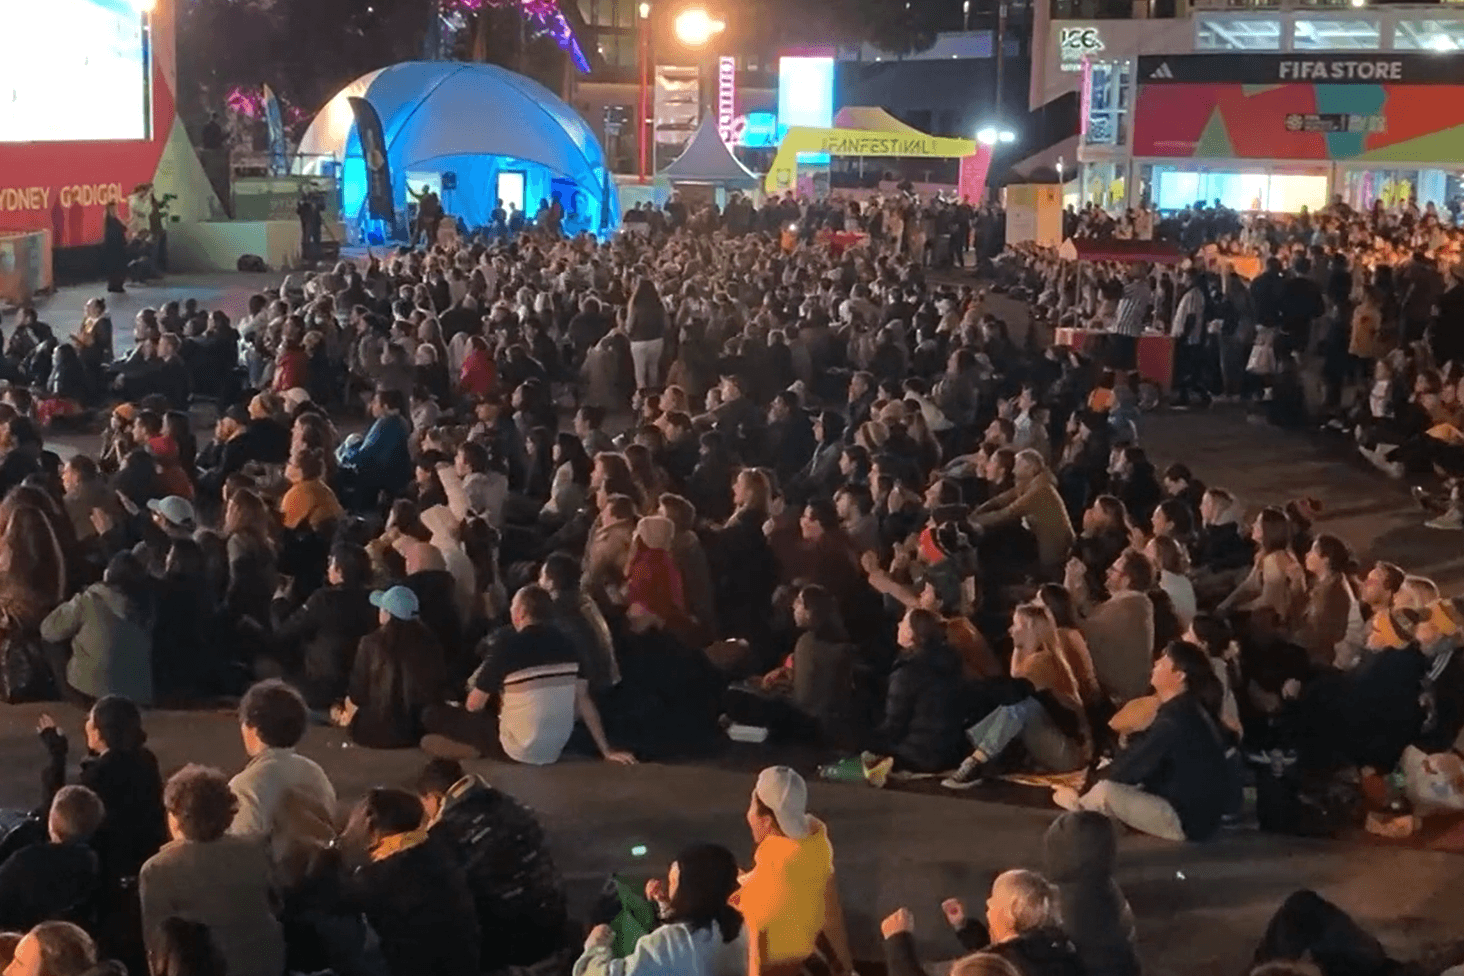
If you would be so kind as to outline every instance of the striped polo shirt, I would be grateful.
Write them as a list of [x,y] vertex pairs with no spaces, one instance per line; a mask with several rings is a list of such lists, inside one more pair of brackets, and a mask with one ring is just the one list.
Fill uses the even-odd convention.
[[506,631],[492,639],[485,660],[473,680],[479,691],[503,696],[499,718],[499,739],[504,752],[517,762],[534,765],[549,765],[558,760],[573,731],[576,718],[576,691],[582,668],[576,646],[558,628],[537,623],[519,631]]

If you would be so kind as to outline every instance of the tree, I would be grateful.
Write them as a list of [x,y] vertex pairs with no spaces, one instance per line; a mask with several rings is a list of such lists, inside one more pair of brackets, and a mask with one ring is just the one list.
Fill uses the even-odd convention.
[[729,13],[728,39],[732,47],[751,50],[771,50],[794,45],[844,45],[872,43],[894,54],[905,54],[927,49],[934,43],[937,31],[948,28],[951,0],[742,0]]

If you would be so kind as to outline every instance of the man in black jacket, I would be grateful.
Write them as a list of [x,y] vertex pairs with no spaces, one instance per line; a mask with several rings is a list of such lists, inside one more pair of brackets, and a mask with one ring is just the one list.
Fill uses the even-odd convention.
[[216,425],[214,441],[200,452],[198,461],[199,473],[198,482],[200,493],[217,499],[228,476],[239,471],[251,460],[267,464],[283,464],[289,460],[290,430],[269,416],[263,403],[247,408],[237,405],[227,409]]
[[0,927],[12,931],[24,931],[43,921],[66,920],[80,923],[88,921],[99,883],[100,872],[97,854],[87,845],[104,818],[105,812],[101,801],[93,791],[84,786],[72,785],[60,789],[51,803],[48,819],[49,842],[23,848],[12,855],[0,867]]
[[561,949],[566,943],[567,905],[563,882],[548,848],[542,827],[531,810],[475,775],[469,777],[455,759],[430,760],[417,779],[417,791],[429,819],[428,836],[448,849],[465,872],[476,907],[482,941],[481,963],[485,972],[511,966],[532,966]]
[[[1085,970],[1075,946],[1062,929],[1057,908],[1057,893],[1051,884],[1038,873],[1025,870],[1010,870],[995,878],[986,907],[986,923],[967,916],[964,905],[957,899],[946,899],[941,908],[967,953],[979,952],[1001,956],[1023,976],[1084,976]],[[920,976],[923,972],[914,949],[913,917],[908,909],[900,908],[881,923],[889,976]],[[960,972],[959,961],[951,972]]]
[[378,610],[370,604],[371,564],[368,554],[359,545],[339,544],[332,551],[327,574],[327,586],[313,592],[303,605],[292,608],[287,597],[276,593],[271,609],[277,653],[291,671],[297,667],[302,676],[300,686],[310,706],[323,709],[344,699],[359,640],[377,628]]

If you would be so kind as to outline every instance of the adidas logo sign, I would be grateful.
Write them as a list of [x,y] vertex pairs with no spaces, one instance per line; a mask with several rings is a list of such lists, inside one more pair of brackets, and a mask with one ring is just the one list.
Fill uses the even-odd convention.
[[1174,77],[1173,73],[1167,62],[1164,62],[1150,74],[1150,80],[1172,80]]

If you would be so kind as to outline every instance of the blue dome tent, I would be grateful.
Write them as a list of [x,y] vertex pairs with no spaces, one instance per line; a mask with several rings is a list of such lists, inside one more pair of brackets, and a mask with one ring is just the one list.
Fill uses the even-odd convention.
[[455,174],[456,188],[442,187],[443,209],[473,229],[488,225],[502,187],[521,192],[527,217],[532,220],[540,201],[558,193],[566,215],[564,230],[608,233],[618,221],[619,208],[600,145],[581,117],[540,83],[497,66],[478,63],[420,61],[402,63],[368,73],[344,88],[315,116],[300,143],[295,170],[301,174],[322,175],[333,162],[341,164],[342,210],[345,221],[355,223],[366,215],[366,172],[349,97],[365,97],[381,118],[398,215],[405,212],[407,174]]

